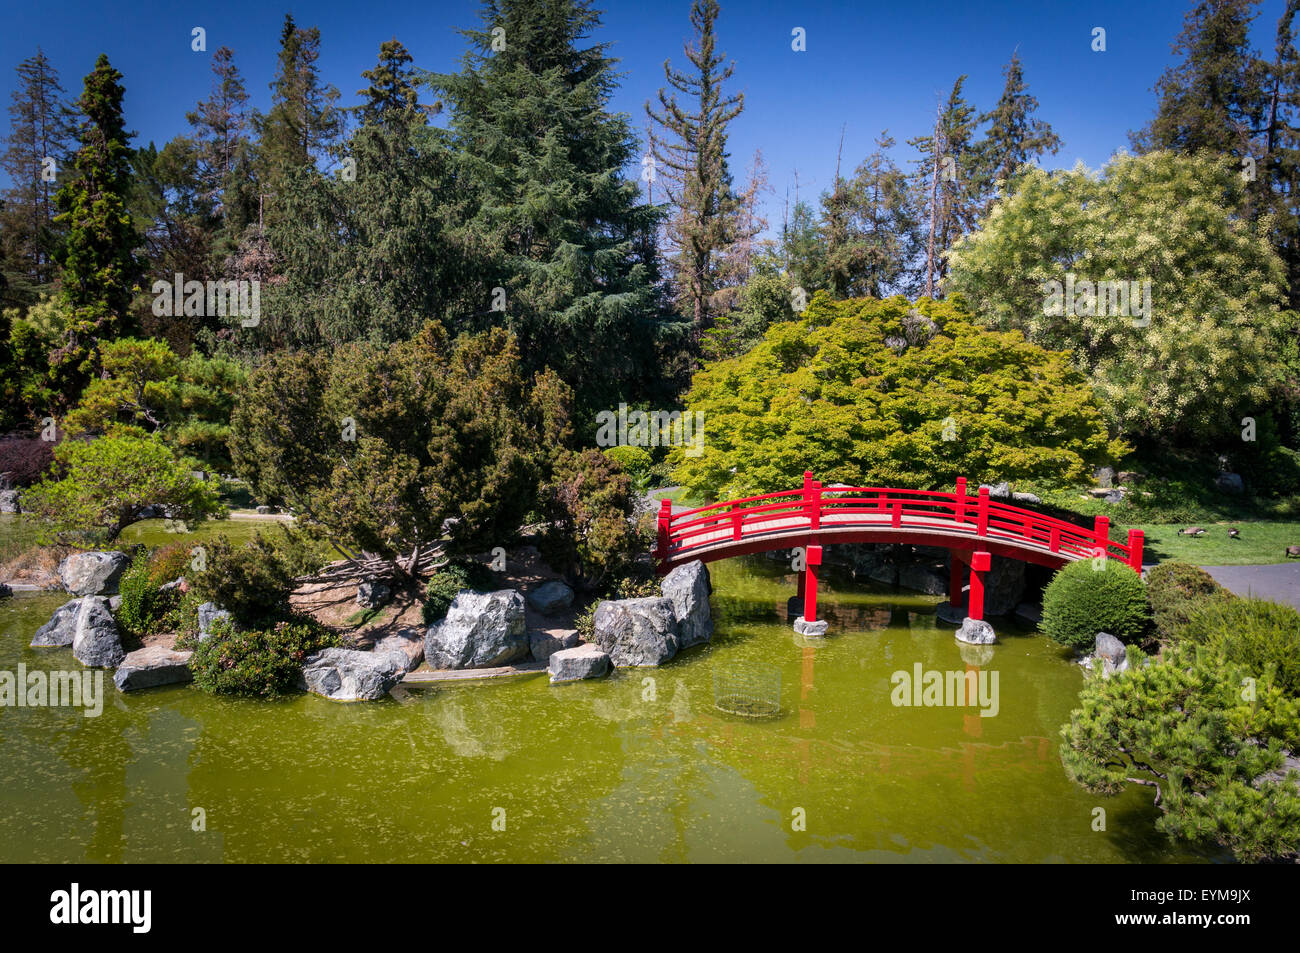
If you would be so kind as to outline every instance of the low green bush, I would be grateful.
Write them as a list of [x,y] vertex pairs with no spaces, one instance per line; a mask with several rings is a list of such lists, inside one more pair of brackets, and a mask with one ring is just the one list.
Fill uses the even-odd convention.
[[425,625],[430,625],[444,618],[458,592],[464,590],[488,590],[496,588],[496,580],[491,570],[479,563],[469,560],[454,560],[441,569],[430,578],[426,587],[425,601],[422,610],[422,617]]
[[242,624],[250,628],[285,617],[289,611],[288,599],[294,584],[293,570],[281,557],[272,541],[260,535],[241,545],[232,544],[225,536],[219,536],[205,544],[204,569],[193,574],[191,585],[205,601],[210,601],[227,610]]
[[1207,646],[1223,655],[1228,660],[1239,664],[1260,676],[1271,669],[1275,682],[1292,697],[1300,697],[1300,612],[1289,606],[1259,599],[1234,597],[1202,600],[1180,630],[1180,637]]
[[216,694],[268,697],[287,693],[294,690],[304,660],[315,651],[341,644],[339,638],[323,626],[307,617],[297,617],[291,620],[283,620],[263,629],[239,630],[225,619],[213,623],[211,637],[196,645],[190,664],[196,686],[205,692]]
[[1044,592],[1041,630],[1054,640],[1076,648],[1091,648],[1098,632],[1107,632],[1126,643],[1140,642],[1148,630],[1150,620],[1144,582],[1129,566],[1113,560],[1102,560],[1095,569],[1093,560],[1086,559],[1069,564],[1056,573]]
[[1216,596],[1226,591],[1204,570],[1188,563],[1166,562],[1155,567],[1147,573],[1147,598],[1151,608],[1152,620],[1157,637],[1162,641],[1173,640],[1187,622],[1191,613],[1207,598]]
[[179,606],[182,595],[178,588],[162,591],[160,587],[185,575],[190,565],[190,550],[186,544],[178,543],[161,547],[151,553],[143,549],[138,552],[119,583],[120,604],[115,620],[126,633],[138,638],[153,632],[169,630],[172,612]]
[[644,492],[650,488],[654,463],[651,452],[643,447],[620,445],[607,448],[603,451],[605,456],[615,461],[630,478],[633,486],[639,492]]

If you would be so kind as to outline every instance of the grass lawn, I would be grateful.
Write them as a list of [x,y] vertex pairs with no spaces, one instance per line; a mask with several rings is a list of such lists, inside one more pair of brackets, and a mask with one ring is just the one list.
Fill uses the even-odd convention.
[[[1284,551],[1288,545],[1300,545],[1300,522],[1241,521],[1237,522],[1210,522],[1170,524],[1137,524],[1133,527],[1144,531],[1144,562],[1184,561],[1198,565],[1253,565],[1286,562]],[[1198,538],[1177,535],[1178,530],[1197,524],[1206,530],[1206,534]],[[1232,525],[1241,531],[1238,539],[1230,539],[1227,532]],[[1122,538],[1128,527],[1112,532],[1112,538]]]

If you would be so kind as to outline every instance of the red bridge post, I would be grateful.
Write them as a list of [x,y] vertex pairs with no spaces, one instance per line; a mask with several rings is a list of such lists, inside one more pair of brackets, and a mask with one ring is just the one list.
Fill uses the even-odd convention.
[[1109,517],[1102,515],[1096,515],[1094,523],[1094,537],[1097,547],[1100,551],[1099,555],[1105,558],[1109,558]]
[[959,477],[956,482],[956,486],[954,516],[956,523],[964,523],[967,491],[967,481],[965,477]]
[[1128,533],[1128,540],[1129,556],[1128,565],[1141,575],[1142,570],[1142,558],[1144,542],[1144,532],[1139,529],[1130,529]]
[[822,563],[822,546],[813,544],[806,547],[805,556],[805,568],[800,586],[804,607],[803,617],[807,623],[816,621],[817,601],[817,580],[816,567]]
[[980,486],[978,497],[977,522],[977,535],[983,537],[987,535],[988,522],[989,516],[989,503],[990,499],[988,486]]
[[668,558],[670,539],[670,529],[672,517],[672,504],[670,499],[662,499],[657,521],[657,545],[656,558],[663,561]]
[[968,617],[975,620],[982,620],[984,608],[984,574],[991,568],[991,553],[981,551],[972,553],[970,561],[970,589]]

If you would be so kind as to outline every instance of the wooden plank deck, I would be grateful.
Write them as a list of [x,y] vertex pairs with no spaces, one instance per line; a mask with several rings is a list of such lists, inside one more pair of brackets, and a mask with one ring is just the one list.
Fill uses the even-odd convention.
[[523,662],[515,665],[478,669],[444,670],[418,670],[408,673],[402,680],[402,684],[422,684],[467,681],[540,674],[548,671],[548,662]]

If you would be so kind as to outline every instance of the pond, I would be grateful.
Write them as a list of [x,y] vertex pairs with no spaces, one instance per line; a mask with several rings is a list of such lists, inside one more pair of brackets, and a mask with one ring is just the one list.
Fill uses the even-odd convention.
[[[901,595],[828,577],[820,601],[832,623],[830,636],[815,644],[794,635],[783,614],[795,581],[778,562],[755,558],[713,564],[715,639],[660,668],[627,671],[603,680],[551,687],[545,676],[442,687],[403,687],[379,703],[344,705],[303,694],[272,702],[212,698],[186,686],[122,696],[106,678],[107,696],[99,718],[71,708],[0,708],[0,861],[181,862],[371,861],[540,862],[570,861],[1193,862],[1223,858],[1174,847],[1153,829],[1156,811],[1142,790],[1108,800],[1088,795],[1067,781],[1057,755],[1058,737],[1083,681],[1078,667],[1047,639],[1002,623],[992,659],[980,669],[997,688],[995,716],[981,718],[978,707],[895,706],[894,672],[967,670],[951,628],[935,624],[935,597]],[[0,602],[0,671],[80,669],[68,649],[29,649],[30,635],[65,597],[35,593]],[[758,720],[727,714],[714,708],[714,672],[779,681],[779,715]],[[1095,807],[1105,808],[1105,831],[1093,830]]]

